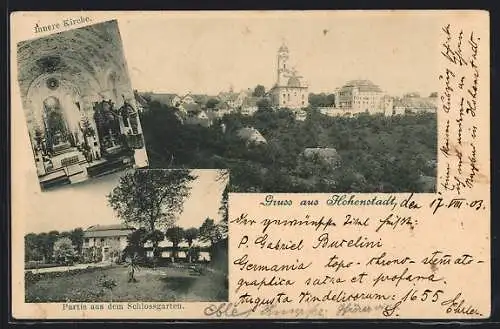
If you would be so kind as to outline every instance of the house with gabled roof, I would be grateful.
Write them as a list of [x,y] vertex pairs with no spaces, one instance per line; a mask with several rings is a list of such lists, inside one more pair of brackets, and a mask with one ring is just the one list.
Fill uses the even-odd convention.
[[91,226],[84,231],[83,242],[83,253],[87,249],[93,248],[100,251],[102,254],[102,261],[108,261],[112,260],[112,257],[116,257],[116,253],[121,254],[127,245],[127,238],[129,234],[133,232],[136,229],[124,224],[113,224],[111,225],[97,225]]

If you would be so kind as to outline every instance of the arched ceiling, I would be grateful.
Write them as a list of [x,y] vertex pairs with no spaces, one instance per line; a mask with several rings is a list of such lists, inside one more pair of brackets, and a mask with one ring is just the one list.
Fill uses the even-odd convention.
[[125,64],[123,56],[121,40],[116,20],[59,33],[37,39],[20,42],[17,49],[18,67],[18,78],[22,97],[25,98],[32,83],[44,76],[48,77],[53,76],[69,81],[77,85],[80,90],[86,90],[90,87],[95,89],[97,83],[103,85],[102,78],[106,71],[111,70],[120,72],[125,70]]

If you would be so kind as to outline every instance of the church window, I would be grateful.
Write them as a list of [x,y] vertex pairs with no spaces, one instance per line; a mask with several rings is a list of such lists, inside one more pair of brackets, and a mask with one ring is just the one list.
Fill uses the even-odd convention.
[[89,243],[89,238],[85,238],[85,243]]
[[105,239],[103,238],[101,238],[101,242],[104,242]]

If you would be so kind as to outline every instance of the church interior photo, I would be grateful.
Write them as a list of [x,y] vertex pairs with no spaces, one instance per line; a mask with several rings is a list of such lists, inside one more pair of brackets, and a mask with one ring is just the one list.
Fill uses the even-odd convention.
[[113,20],[55,34],[36,39],[20,42],[17,47],[18,81],[36,168],[42,190],[62,185],[76,183],[128,168],[143,168],[149,165],[137,106],[129,77],[117,21]]

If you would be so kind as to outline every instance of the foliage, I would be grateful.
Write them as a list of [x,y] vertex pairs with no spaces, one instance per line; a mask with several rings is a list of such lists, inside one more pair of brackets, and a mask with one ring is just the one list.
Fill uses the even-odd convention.
[[123,251],[123,255],[125,258],[136,256],[134,257],[144,258],[145,256],[144,248],[144,244],[147,240],[147,232],[145,228],[140,228],[130,233],[127,237],[127,245]]
[[184,239],[184,235],[185,233],[183,228],[177,226],[173,226],[173,227],[168,228],[165,233],[165,237],[170,241],[172,242],[173,246],[173,257],[176,258],[177,256],[178,247],[179,243],[183,241]]
[[204,222],[202,224],[199,230],[199,237],[201,241],[206,242],[210,242],[211,244],[212,245],[222,239],[222,234],[220,229],[218,225],[215,224],[214,220],[210,218],[206,218]]
[[148,232],[145,236],[145,241],[150,241],[153,245],[153,249],[154,247],[153,253],[154,257],[158,257],[159,256],[159,252],[157,247],[159,243],[160,242],[164,240],[165,236],[163,232],[159,230],[155,230],[151,232]]
[[54,246],[54,261],[60,264],[69,265],[73,264],[75,259],[77,255],[74,247],[71,240],[69,238],[63,237],[55,241]]
[[[232,174],[228,191],[235,192],[408,192],[433,192],[420,183],[422,176],[436,179],[436,168],[427,164],[437,158],[437,119],[435,113],[423,113],[391,116],[361,114],[354,117],[328,117],[310,107],[305,121],[297,121],[291,111],[286,109],[260,109],[252,116],[245,116],[238,113],[228,114],[208,128],[191,125],[184,125],[177,118],[174,110],[161,106],[156,106],[152,101],[149,112],[144,114],[143,124],[152,168],[176,167],[195,168],[225,168]],[[309,163],[300,156],[306,148],[324,147],[335,149],[341,159],[340,166],[329,166],[314,159]],[[267,144],[247,147],[237,136],[238,129],[247,126],[254,127],[268,140]],[[222,122],[227,127],[224,134],[220,128]]]
[[197,177],[191,175],[190,170],[142,170],[138,169],[127,173],[121,176],[119,184],[108,196],[109,203],[117,213],[120,219],[127,223],[132,223],[145,228],[150,232],[173,224],[177,215],[179,215],[183,210],[184,199],[188,197],[190,193],[190,187],[189,183]]
[[212,109],[216,108],[216,107],[219,103],[220,101],[219,100],[214,98],[210,98],[206,103],[206,108],[208,109]]
[[47,264],[53,260],[54,252],[54,245],[57,240],[61,238],[69,238],[75,250],[75,254],[80,255],[82,250],[83,240],[83,231],[80,227],[73,230],[64,232],[52,231],[48,233],[38,233],[40,234],[30,233],[25,236],[25,261],[43,261]]
[[73,246],[74,246],[77,253],[80,254],[82,250],[83,243],[84,237],[84,233],[82,228],[77,228],[69,232],[69,238],[71,239]]
[[136,278],[135,277],[135,272],[139,271],[140,269],[139,265],[140,259],[137,254],[133,254],[133,255],[127,257],[126,259],[128,274],[128,282],[137,282]]
[[101,248],[96,246],[91,246],[93,247],[86,248],[84,249],[83,254],[83,262],[86,263],[96,263],[101,262],[103,257]]
[[184,238],[190,247],[192,246],[193,240],[194,240],[198,237],[199,233],[198,229],[193,227],[191,228],[189,228],[184,231]]
[[265,95],[266,91],[264,86],[259,84],[255,88],[252,95],[255,97],[263,97]]
[[322,93],[318,94],[310,93],[308,98],[310,106],[313,107],[330,107],[334,105],[335,99],[335,95],[333,94],[328,94]]
[[256,104],[259,110],[271,110],[271,105],[272,107],[271,101],[267,98],[262,98],[258,100]]

